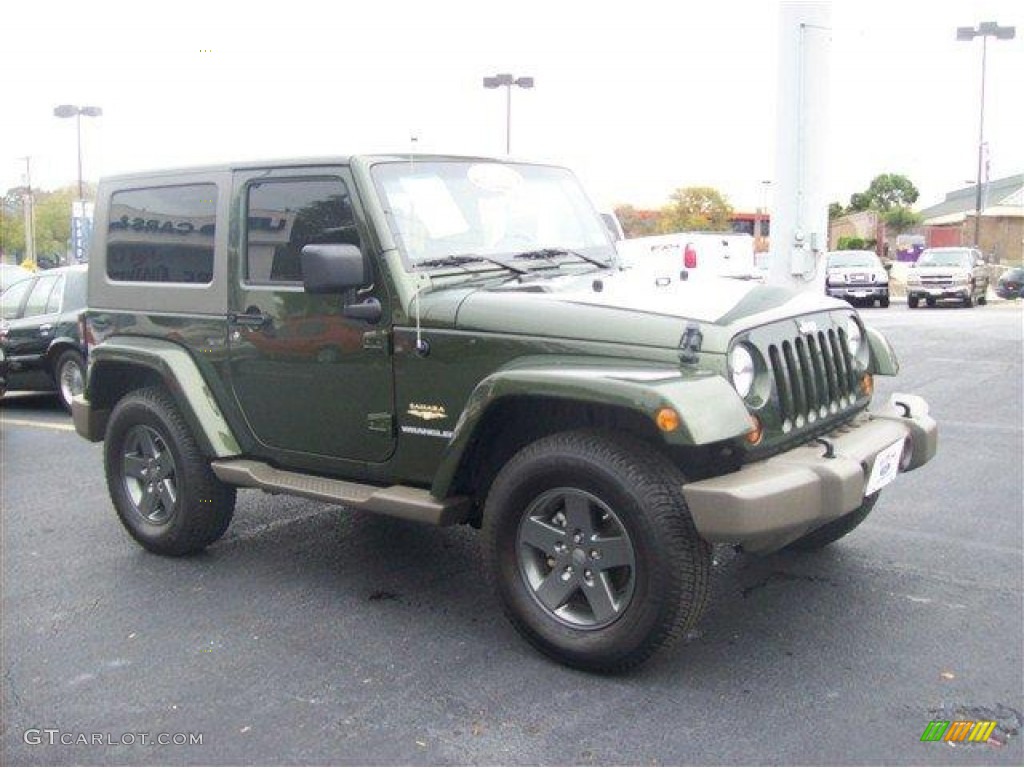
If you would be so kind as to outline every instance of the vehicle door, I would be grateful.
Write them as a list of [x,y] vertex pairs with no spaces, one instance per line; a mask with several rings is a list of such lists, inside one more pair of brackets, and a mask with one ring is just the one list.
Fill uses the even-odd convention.
[[[13,311],[10,317],[4,317],[5,346],[11,370],[28,375],[40,375],[39,386],[46,386],[46,355],[55,334],[63,286],[64,274],[43,274],[24,283],[27,294],[19,310]],[[11,290],[16,290],[23,284],[15,284]],[[4,310],[6,316],[6,300]]]
[[[296,465],[322,466],[325,460],[384,461],[394,449],[392,364],[387,334],[389,305],[383,280],[376,277],[363,289],[346,295],[307,295],[302,284],[301,248],[309,244],[347,244],[360,246],[369,258],[369,241],[350,172],[345,166],[315,168],[255,170],[235,174],[235,210],[242,210],[237,273],[229,300],[230,380],[237,404],[265,455]],[[362,301],[379,298],[384,315],[378,323],[345,317],[345,299]]]

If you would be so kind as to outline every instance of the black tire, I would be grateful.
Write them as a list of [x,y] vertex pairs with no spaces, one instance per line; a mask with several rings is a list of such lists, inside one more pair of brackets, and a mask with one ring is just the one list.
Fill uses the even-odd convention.
[[54,384],[61,404],[67,412],[71,413],[71,398],[75,395],[81,393],[84,388],[85,364],[82,356],[77,350],[67,349],[57,357],[53,370]]
[[919,299],[916,297],[910,296],[912,297],[908,297],[908,309],[916,309],[919,303]]
[[785,547],[789,551],[813,551],[821,549],[842,538],[852,531],[862,523],[873,509],[879,497],[879,491],[865,498],[861,506],[841,517],[803,536]]
[[890,300],[887,296],[879,299],[879,306],[882,308],[888,308],[890,305]]
[[221,483],[215,476],[175,403],[162,388],[152,387],[135,391],[122,399],[112,411],[105,435],[105,468],[109,492],[121,522],[132,537],[148,550],[163,555],[179,556],[200,551],[221,537],[231,523],[236,497],[236,488]]
[[926,303],[928,307],[933,308],[936,306],[936,299],[934,298],[926,298]]
[[974,306],[974,288],[975,287],[971,286],[968,291],[964,298],[962,303],[964,308],[970,308]]
[[540,439],[519,452],[500,471],[490,489],[484,511],[484,558],[489,579],[511,623],[536,648],[562,663],[587,671],[622,672],[643,662],[659,648],[695,626],[707,604],[711,547],[698,536],[681,491],[683,475],[663,456],[641,441],[594,431],[565,432]]

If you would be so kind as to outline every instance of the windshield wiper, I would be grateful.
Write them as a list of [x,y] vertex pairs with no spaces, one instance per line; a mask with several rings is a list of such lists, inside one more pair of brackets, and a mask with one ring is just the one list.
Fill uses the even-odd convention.
[[556,248],[545,248],[517,253],[512,257],[516,259],[548,259],[560,256],[572,256],[595,265],[606,268],[612,265],[610,263],[595,257],[589,256],[578,251],[568,249]]
[[428,260],[418,261],[415,266],[428,267],[436,267],[453,266],[462,267],[466,264],[470,263],[489,262],[520,275],[528,274],[528,270],[516,265],[495,257],[476,254],[454,254],[449,256]]

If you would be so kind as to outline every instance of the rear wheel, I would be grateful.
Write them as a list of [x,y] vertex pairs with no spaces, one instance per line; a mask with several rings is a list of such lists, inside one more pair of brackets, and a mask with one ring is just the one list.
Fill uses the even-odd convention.
[[934,298],[926,298],[926,303],[928,307],[932,308],[936,306],[936,299]]
[[841,517],[809,533],[789,544],[785,549],[792,551],[812,551],[820,549],[842,538],[852,531],[862,523],[873,509],[879,497],[879,492],[864,498],[861,506]]
[[78,351],[69,349],[60,354],[54,367],[54,380],[59,398],[63,407],[70,413],[73,395],[81,394],[84,388],[84,361],[82,356]]
[[912,296],[908,298],[908,309],[915,309],[918,307],[919,301],[918,297]]
[[890,305],[890,300],[888,296],[886,296],[879,299],[879,304],[881,308],[888,308]]
[[657,649],[695,625],[704,609],[708,594],[710,546],[698,537],[681,491],[683,475],[661,455],[642,442],[590,431],[560,433],[540,440],[519,452],[499,473],[491,487],[484,510],[484,543],[488,574],[510,621],[533,646],[564,664],[594,671],[620,671],[641,663]]
[[129,534],[148,550],[165,555],[182,555],[200,551],[223,535],[232,520],[236,494],[235,489],[220,482],[215,476],[175,403],[162,388],[139,389],[123,398],[112,411],[105,438],[105,465],[108,488],[118,515]]

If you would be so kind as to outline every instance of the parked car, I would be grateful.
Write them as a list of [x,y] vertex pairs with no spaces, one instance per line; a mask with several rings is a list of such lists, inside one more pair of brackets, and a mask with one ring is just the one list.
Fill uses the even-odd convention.
[[926,248],[907,272],[907,299],[909,309],[917,308],[920,300],[924,299],[929,307],[933,307],[938,300],[953,299],[961,301],[964,306],[971,307],[974,303],[985,304],[990,280],[984,259],[979,249],[968,247]]
[[1014,267],[1004,272],[997,281],[995,288],[995,292],[999,297],[1009,299],[1024,298],[1024,267]]
[[6,389],[6,378],[7,368],[6,355],[1,345],[0,347],[0,397],[2,397]]
[[12,264],[0,264],[0,293],[1,293],[16,282],[32,277],[34,273],[33,272],[18,265]]
[[6,355],[6,391],[21,390],[56,391],[63,406],[70,412],[72,395],[82,392],[84,377],[84,358],[79,329],[79,319],[86,305],[87,269],[85,264],[39,272],[26,279],[15,283],[0,295],[0,344]]
[[889,275],[879,258],[873,251],[860,250],[828,251],[826,273],[826,292],[829,296],[843,299],[853,304],[862,302],[872,306],[876,300],[881,307],[889,307]]

